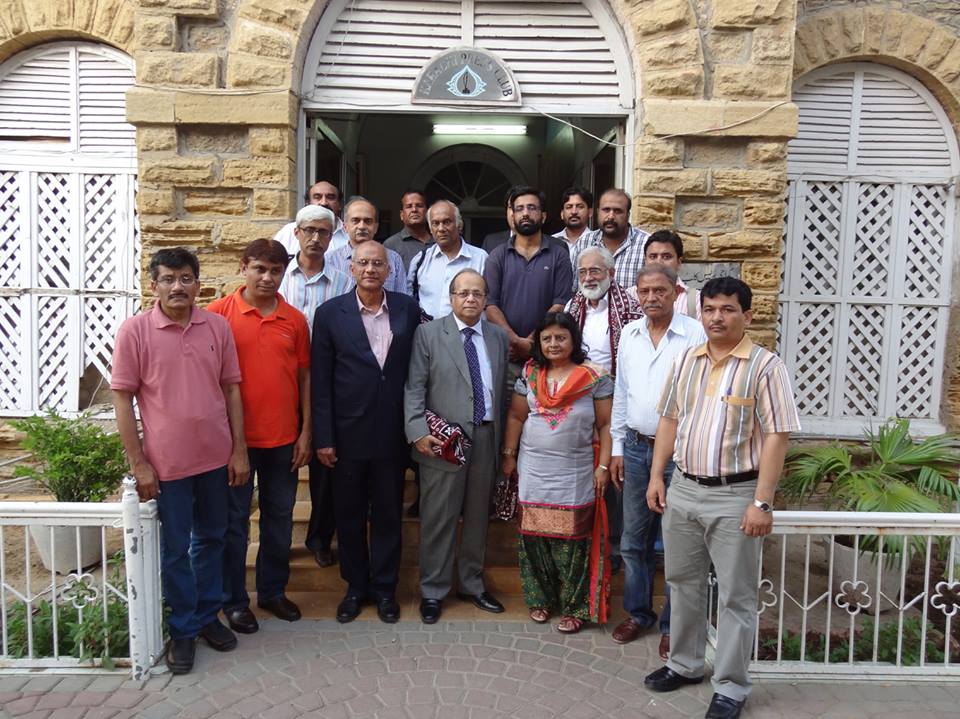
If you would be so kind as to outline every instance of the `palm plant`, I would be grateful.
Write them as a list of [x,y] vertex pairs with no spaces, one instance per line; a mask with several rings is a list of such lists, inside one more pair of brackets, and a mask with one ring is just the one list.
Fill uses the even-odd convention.
[[847,511],[876,512],[935,512],[950,511],[955,503],[960,501],[960,487],[955,478],[960,459],[960,452],[955,447],[956,437],[948,434],[938,435],[916,442],[910,437],[908,420],[891,418],[875,432],[866,430],[866,456],[857,456],[850,447],[834,443],[824,446],[795,448],[788,453],[781,489],[787,499],[797,501],[800,505],[822,489],[827,508]]

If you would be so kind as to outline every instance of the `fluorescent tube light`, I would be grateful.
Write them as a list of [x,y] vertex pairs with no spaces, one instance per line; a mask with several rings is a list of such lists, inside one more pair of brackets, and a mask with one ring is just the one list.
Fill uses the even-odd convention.
[[468,124],[433,124],[433,133],[436,135],[526,135],[526,125],[514,125]]

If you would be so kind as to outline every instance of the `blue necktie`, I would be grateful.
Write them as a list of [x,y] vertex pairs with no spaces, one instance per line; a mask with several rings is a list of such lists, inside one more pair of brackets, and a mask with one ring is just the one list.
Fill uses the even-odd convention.
[[484,388],[481,375],[477,351],[472,340],[475,331],[468,327],[462,330],[464,350],[469,370],[473,394],[473,423],[478,424],[483,421],[485,414]]

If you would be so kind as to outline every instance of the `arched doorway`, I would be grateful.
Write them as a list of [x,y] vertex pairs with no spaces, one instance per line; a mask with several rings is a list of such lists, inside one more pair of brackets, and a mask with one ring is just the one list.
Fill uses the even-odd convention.
[[788,146],[789,189],[781,312],[781,352],[794,373],[794,385],[805,429],[824,434],[859,436],[865,426],[893,416],[910,418],[917,432],[940,432],[939,412],[954,259],[956,177],[960,164],[956,137],[940,104],[922,84],[903,72],[874,63],[851,63],[818,69],[798,80],[793,97],[800,110],[800,133]]
[[[514,160],[525,180],[541,187],[557,200],[564,187],[577,183],[593,187],[598,155],[612,170],[597,181],[631,188],[633,178],[622,148],[616,148],[611,162],[609,146],[579,133],[570,126],[583,127],[595,136],[626,145],[633,139],[634,84],[631,55],[620,26],[605,0],[559,0],[543,5],[534,22],[515,4],[490,0],[449,0],[427,3],[400,1],[387,8],[377,0],[333,0],[326,6],[307,52],[301,84],[303,115],[301,138],[306,150],[299,175],[302,187],[318,179],[339,180],[345,193],[362,192],[383,207],[398,206],[401,189],[428,182],[418,172],[426,157],[459,144],[498,151]],[[444,96],[443,101],[415,99],[413,89],[422,70],[445,51],[463,47],[480,49],[496,57],[514,78],[521,98],[517,104],[476,103],[465,97]],[[508,138],[471,130],[458,137],[439,138],[433,126],[440,123],[524,125],[520,136]],[[385,147],[381,141],[386,135],[398,139],[398,146]]]

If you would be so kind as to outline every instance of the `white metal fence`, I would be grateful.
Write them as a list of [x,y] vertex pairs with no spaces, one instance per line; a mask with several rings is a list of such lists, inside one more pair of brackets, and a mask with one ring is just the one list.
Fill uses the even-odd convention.
[[126,478],[121,501],[109,503],[0,502],[0,672],[38,671],[59,672],[129,671],[133,679],[145,679],[162,653],[162,611],[160,582],[159,521],[155,502],[140,504],[132,478]]
[[[756,635],[751,670],[756,675],[793,680],[807,678],[908,680],[960,681],[960,514],[934,514],[776,511],[773,532],[765,541],[761,558]],[[710,642],[716,643],[716,580],[710,576]]]

